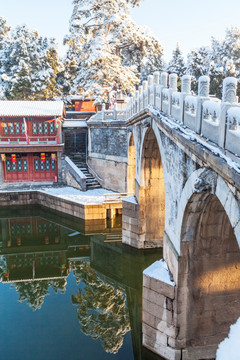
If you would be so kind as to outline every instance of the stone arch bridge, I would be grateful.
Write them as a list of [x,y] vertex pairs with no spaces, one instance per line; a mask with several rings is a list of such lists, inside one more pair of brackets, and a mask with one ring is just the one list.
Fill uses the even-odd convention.
[[237,81],[233,78],[225,78],[223,85],[223,96],[222,101],[209,96],[209,78],[204,76],[199,79],[198,96],[191,95],[190,76],[183,76],[181,92],[177,91],[177,74],[156,73],[145,81],[130,101],[127,108],[128,144],[128,192],[135,194],[123,200],[123,243],[139,248],[163,247],[164,260],[155,264],[144,272],[143,303],[143,344],[151,350],[167,359],[215,359],[218,344],[227,336],[231,324],[235,322],[240,315],[240,202],[240,107],[237,101],[236,93]]

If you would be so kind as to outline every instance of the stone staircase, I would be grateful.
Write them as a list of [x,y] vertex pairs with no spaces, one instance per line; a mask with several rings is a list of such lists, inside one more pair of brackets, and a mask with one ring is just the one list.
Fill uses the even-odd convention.
[[94,176],[89,172],[87,164],[82,161],[83,160],[79,158],[75,155],[68,156],[72,161],[81,171],[86,177],[86,186],[87,190],[98,189],[96,188],[101,188],[101,186]]

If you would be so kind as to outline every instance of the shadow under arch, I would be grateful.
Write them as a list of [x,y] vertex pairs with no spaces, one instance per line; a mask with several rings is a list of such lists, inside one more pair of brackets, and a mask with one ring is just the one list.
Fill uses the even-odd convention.
[[180,330],[178,337],[181,348],[185,348],[188,353],[189,358],[200,359],[211,359],[215,358],[217,348],[219,343],[228,335],[231,324],[235,323],[240,315],[240,251],[234,231],[226,211],[216,195],[205,191],[192,195],[186,206],[183,218],[181,233],[181,256],[179,266],[178,299],[179,315],[178,321]]
[[128,194],[135,194],[135,184],[136,172],[135,153],[135,147],[133,133],[131,133],[129,141],[128,152],[128,158],[127,177],[127,190]]
[[141,168],[141,185],[139,189],[139,203],[140,207],[139,212],[140,219],[142,226],[142,233],[144,234],[145,242],[145,247],[158,247],[163,245],[163,234],[165,227],[165,192],[163,168],[158,142],[152,127],[146,132],[142,147]]

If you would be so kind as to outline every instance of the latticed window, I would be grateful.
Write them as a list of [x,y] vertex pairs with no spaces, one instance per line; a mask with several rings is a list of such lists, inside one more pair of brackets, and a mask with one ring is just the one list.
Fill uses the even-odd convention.
[[49,159],[46,159],[46,170],[50,170],[50,163]]
[[18,167],[18,171],[22,171],[22,162],[19,158],[17,162]]
[[38,125],[38,133],[41,134],[43,133],[43,126],[42,122],[39,122]]
[[50,133],[53,134],[54,132],[54,122],[51,122],[50,125]]
[[40,164],[40,170],[43,171],[45,170],[44,162],[41,161]]
[[25,125],[23,121],[21,124],[21,131],[23,135],[25,132]]
[[10,123],[10,134],[14,134],[14,123]]
[[24,159],[23,162],[23,171],[28,171],[28,164],[27,159]]
[[39,171],[39,160],[38,159],[34,159],[34,169],[35,171]]
[[20,134],[20,124],[18,121],[16,124],[16,134]]
[[16,162],[14,163],[12,163],[12,171],[16,172],[17,170],[17,166]]
[[33,134],[37,134],[37,124],[38,123],[34,122],[32,124],[32,130]]
[[6,160],[6,169],[9,173],[11,170],[11,161],[10,160]]
[[44,124],[44,134],[48,134],[48,124],[46,121]]
[[51,170],[55,170],[55,160],[51,160]]
[[4,134],[8,134],[8,123],[4,123]]

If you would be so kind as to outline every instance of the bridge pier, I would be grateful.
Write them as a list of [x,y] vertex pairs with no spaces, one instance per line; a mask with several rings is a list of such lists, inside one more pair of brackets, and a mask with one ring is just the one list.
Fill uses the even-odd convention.
[[[165,232],[164,239],[164,258],[167,262],[161,261],[152,265],[144,271],[143,278],[143,345],[152,351],[169,360],[189,360],[214,359],[218,345],[228,334],[230,325],[236,322],[240,314],[240,253],[238,243],[232,225],[226,212],[216,195],[205,191],[192,196],[185,210],[181,236],[181,256],[178,256],[171,241]],[[173,275],[169,269],[175,270]]]

